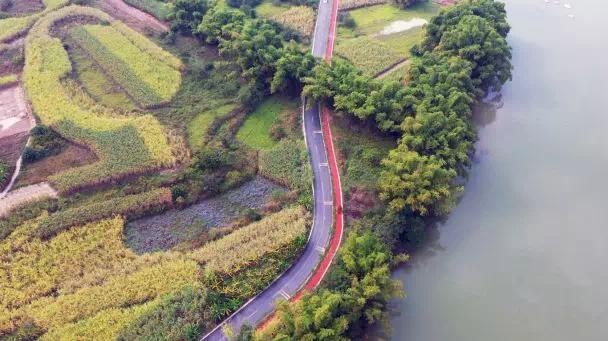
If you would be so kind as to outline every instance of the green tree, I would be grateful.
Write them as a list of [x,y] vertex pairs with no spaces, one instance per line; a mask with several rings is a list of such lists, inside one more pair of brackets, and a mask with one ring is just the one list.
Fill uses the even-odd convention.
[[403,8],[407,8],[416,4],[428,1],[429,0],[393,0],[394,3],[399,6]]
[[501,85],[511,78],[511,50],[504,37],[497,33],[497,32],[488,21],[478,16],[473,15],[469,15],[462,18],[457,25],[445,32],[441,38],[439,46],[440,50],[456,55],[472,63],[473,67],[472,78],[479,80],[481,89],[485,91],[491,88],[499,89]]
[[394,214],[409,211],[423,215],[446,215],[455,204],[456,196],[463,188],[451,184],[456,176],[456,170],[444,168],[444,162],[433,156],[423,156],[414,151],[410,151],[404,144],[400,144],[396,149],[390,151],[388,158],[383,161],[383,169],[380,182],[381,198],[387,201],[389,206],[389,212]]
[[196,31],[198,35],[204,39],[206,43],[215,45],[219,44],[220,39],[231,39],[241,30],[247,16],[241,11],[229,8],[216,6],[209,11],[197,27]]
[[457,25],[464,16],[473,15],[486,19],[504,39],[510,31],[510,27],[506,19],[506,12],[504,3],[491,0],[466,0],[460,2],[458,5],[445,8],[426,25],[426,34],[423,42],[413,50],[423,53],[433,51],[440,41],[444,33],[448,30]]
[[271,93],[282,92],[286,92],[292,94],[298,94],[302,91],[303,81],[305,78],[310,76],[316,62],[313,56],[309,53],[303,53],[295,43],[290,43],[282,51],[280,58],[276,61],[276,69],[271,84]]
[[420,113],[415,117],[407,117],[403,122],[401,126],[403,132],[403,136],[400,143],[405,145],[408,150],[414,151],[421,155],[433,156],[442,161],[448,168],[456,170],[459,175],[465,175],[470,162],[469,156],[472,151],[475,134],[469,123],[461,118],[456,113],[446,114],[439,112],[431,113]]
[[174,32],[179,32],[190,35],[196,33],[196,28],[200,23],[210,7],[210,6],[207,0],[172,0],[170,7],[170,11],[169,18],[172,23],[171,27]]

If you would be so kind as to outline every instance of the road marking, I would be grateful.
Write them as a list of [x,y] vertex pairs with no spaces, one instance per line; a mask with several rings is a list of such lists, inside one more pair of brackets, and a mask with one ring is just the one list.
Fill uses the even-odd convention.
[[328,167],[328,165],[329,167],[328,162],[322,162],[318,165],[325,167]]
[[258,310],[257,309],[255,310],[250,314],[245,318],[247,319],[251,318],[254,314],[256,314]]
[[316,246],[316,248],[314,248],[322,254],[326,253],[325,252],[325,247],[320,246]]
[[322,134],[322,130],[317,130],[313,131],[313,133],[318,134]]
[[284,290],[280,290],[279,293],[280,294],[287,300],[291,299],[290,298],[290,297]]
[[325,200],[324,205],[330,206],[333,205],[333,202],[331,201],[326,201]]

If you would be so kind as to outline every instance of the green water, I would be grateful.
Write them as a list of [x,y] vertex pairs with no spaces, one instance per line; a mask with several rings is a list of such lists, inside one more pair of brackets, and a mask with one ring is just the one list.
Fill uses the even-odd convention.
[[598,0],[568,0],[572,8],[542,0],[506,0],[509,20],[513,28],[509,39],[514,51],[514,79],[503,90],[504,106],[481,129],[476,158],[463,199],[446,223],[439,227],[437,240],[416,257],[412,267],[395,272],[395,276],[404,282],[408,298],[398,305],[399,312],[393,319],[393,340],[422,341],[496,341],[533,340],[608,341],[608,159],[608,3]]

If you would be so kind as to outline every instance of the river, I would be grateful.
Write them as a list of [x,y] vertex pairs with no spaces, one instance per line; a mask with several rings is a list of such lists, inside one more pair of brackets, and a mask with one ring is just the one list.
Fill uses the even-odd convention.
[[600,0],[569,0],[570,7],[541,0],[506,0],[511,30],[509,41],[513,48],[514,78],[503,90],[504,106],[499,110],[494,120],[480,127],[476,159],[462,200],[446,222],[439,227],[437,240],[415,257],[410,267],[397,271],[394,276],[403,281],[408,297],[398,304],[399,313],[392,318],[393,340],[420,341],[462,341],[565,340],[608,341],[608,115],[608,3]]

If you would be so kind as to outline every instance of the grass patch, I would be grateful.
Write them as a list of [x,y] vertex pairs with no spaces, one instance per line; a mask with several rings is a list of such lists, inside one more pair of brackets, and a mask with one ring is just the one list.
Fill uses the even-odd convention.
[[274,123],[279,119],[280,115],[286,111],[294,108],[289,100],[277,97],[272,97],[265,100],[249,115],[236,135],[237,139],[252,148],[262,150],[268,150],[277,144],[277,141],[272,138],[271,133],[271,129]]
[[415,18],[421,18],[429,20],[438,12],[439,7],[430,1],[426,1],[412,6],[407,9],[402,9],[396,6],[388,4],[362,8],[350,11],[350,13],[356,24],[356,31],[361,34],[374,34],[379,33],[382,29],[393,21],[398,20],[408,21]]
[[0,89],[4,88],[5,87],[11,86],[18,83],[19,80],[17,75],[11,74],[12,75],[0,76]]
[[269,19],[280,15],[289,10],[292,6],[285,4],[275,5],[272,0],[265,0],[255,8],[256,13],[261,17]]
[[229,104],[223,105],[216,108],[204,111],[193,118],[187,126],[188,138],[189,146],[194,150],[200,149],[203,146],[206,139],[209,128],[215,119],[226,115],[235,110],[238,105],[231,103]]

